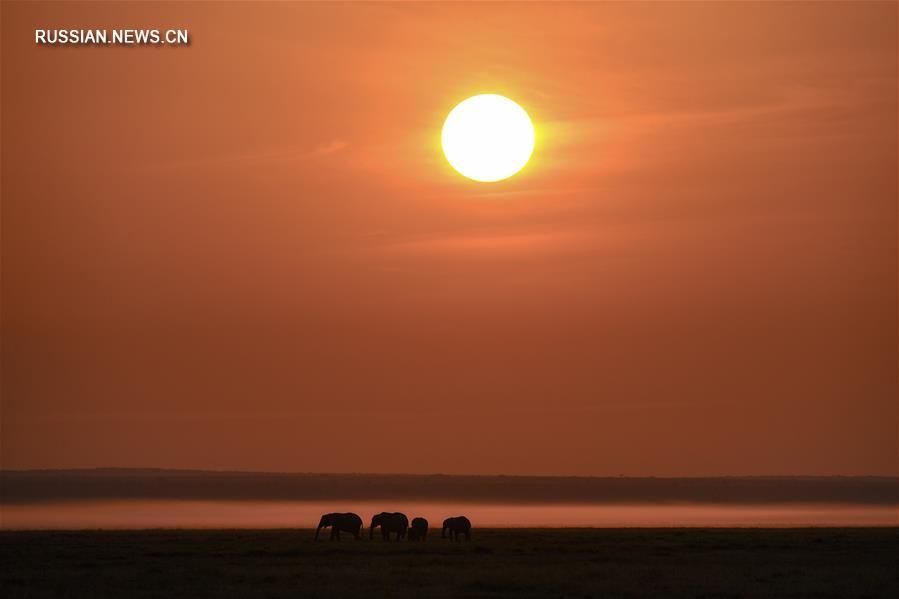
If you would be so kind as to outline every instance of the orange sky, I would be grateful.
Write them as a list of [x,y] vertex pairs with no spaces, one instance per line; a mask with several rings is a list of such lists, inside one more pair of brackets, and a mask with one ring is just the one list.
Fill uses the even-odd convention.
[[[680,475],[737,474],[897,474],[897,7],[896,3],[362,4],[220,3],[30,4],[2,3],[2,468],[141,466],[306,471]],[[475,93],[507,94],[530,112],[538,131],[531,164],[508,181],[486,184],[465,180],[446,164],[439,150],[440,125],[454,104]],[[191,47],[54,47],[34,45],[34,28],[189,28]]]

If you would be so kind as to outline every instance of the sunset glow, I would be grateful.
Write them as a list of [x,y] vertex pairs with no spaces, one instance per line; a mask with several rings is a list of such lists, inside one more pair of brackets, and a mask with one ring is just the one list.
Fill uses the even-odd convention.
[[0,251],[0,589],[19,599],[242,597],[545,599],[549,597],[899,597],[899,311],[899,0],[838,2],[33,2],[2,0]]

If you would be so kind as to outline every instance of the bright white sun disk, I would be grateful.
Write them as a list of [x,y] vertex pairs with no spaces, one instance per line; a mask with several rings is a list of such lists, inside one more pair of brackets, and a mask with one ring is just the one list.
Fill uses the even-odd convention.
[[476,181],[487,182],[498,181],[512,176],[524,167],[533,152],[535,140],[534,128],[526,111],[513,101],[503,96],[492,94],[483,94],[471,97],[458,104],[448,115],[442,129],[442,147],[448,162],[461,174]]

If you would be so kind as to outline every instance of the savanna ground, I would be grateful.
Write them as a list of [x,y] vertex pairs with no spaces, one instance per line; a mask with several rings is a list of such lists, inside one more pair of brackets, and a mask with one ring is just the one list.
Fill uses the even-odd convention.
[[511,529],[475,530],[472,542],[453,544],[432,533],[425,544],[372,541],[312,542],[313,531],[299,530],[4,531],[0,533],[3,597],[328,597],[699,597],[899,597],[899,528],[812,529]]

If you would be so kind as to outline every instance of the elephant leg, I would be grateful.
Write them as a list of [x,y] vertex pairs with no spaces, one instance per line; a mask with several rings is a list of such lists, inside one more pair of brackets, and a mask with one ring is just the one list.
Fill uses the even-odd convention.
[[385,541],[389,541],[389,532],[385,529],[382,526],[382,540]]
[[340,530],[338,529],[336,533],[336,538],[339,542],[340,538]]
[[336,537],[336,529],[337,528],[333,527],[331,528],[330,537],[329,537],[331,541],[334,541]]

